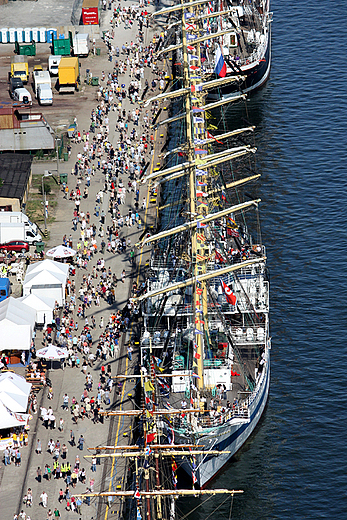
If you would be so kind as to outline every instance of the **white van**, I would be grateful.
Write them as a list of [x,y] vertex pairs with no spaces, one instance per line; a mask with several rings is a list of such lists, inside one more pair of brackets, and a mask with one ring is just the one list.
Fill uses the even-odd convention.
[[48,69],[51,75],[58,75],[58,69],[60,61],[62,57],[61,55],[51,55],[53,56],[49,56],[48,63]]
[[16,102],[22,103],[28,105],[32,105],[32,98],[30,92],[25,88],[18,88],[14,90],[13,95],[13,100]]
[[53,93],[50,85],[46,84],[39,84],[37,88],[37,98],[40,105],[52,105],[53,103]]

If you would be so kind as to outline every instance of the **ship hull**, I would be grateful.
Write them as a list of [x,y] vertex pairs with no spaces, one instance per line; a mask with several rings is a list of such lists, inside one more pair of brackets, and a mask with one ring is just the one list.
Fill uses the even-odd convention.
[[[219,473],[223,467],[247,441],[259,422],[265,408],[269,393],[270,379],[270,359],[269,350],[267,350],[266,364],[261,382],[253,401],[249,407],[249,419],[234,425],[230,423],[217,428],[206,435],[195,437],[195,444],[204,445],[207,455],[196,457],[195,466],[196,466],[195,475],[197,479],[196,484],[203,488]],[[191,478],[194,470],[193,469],[191,462],[186,459],[182,459],[182,467]],[[226,451],[229,453],[222,453],[218,455],[208,455],[208,450]],[[191,442],[186,438],[176,438],[177,443]]]
[[[271,24],[269,24],[267,43],[264,53],[261,59],[251,64],[242,66],[240,71],[246,78],[243,84],[241,86],[242,93],[254,93],[264,85],[269,78],[271,66]],[[231,84],[220,88],[217,92],[212,90],[209,94],[209,98],[214,99],[220,99],[220,97],[228,97],[228,95],[235,93],[239,88],[235,89],[235,84]],[[234,74],[227,74],[227,76],[234,76]]]

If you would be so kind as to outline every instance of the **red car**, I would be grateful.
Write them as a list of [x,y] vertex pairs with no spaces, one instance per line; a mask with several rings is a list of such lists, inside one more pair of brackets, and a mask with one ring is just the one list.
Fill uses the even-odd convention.
[[25,253],[29,251],[29,243],[25,241],[21,241],[15,240],[0,245],[0,251],[4,251],[5,250]]

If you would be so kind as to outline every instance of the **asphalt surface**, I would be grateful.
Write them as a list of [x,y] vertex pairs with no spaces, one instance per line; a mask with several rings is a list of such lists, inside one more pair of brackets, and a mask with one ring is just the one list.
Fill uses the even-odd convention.
[[[1,519],[11,519],[23,509],[34,520],[46,520],[49,507],[53,512],[57,507],[62,519],[77,518],[75,513],[65,510],[66,502],[58,503],[59,489],[64,491],[66,486],[62,479],[38,482],[36,475],[37,467],[43,469],[46,464],[53,464],[52,455],[46,450],[49,439],[67,444],[68,449],[67,459],[73,466],[77,454],[81,460],[80,467],[86,470],[86,484],[78,483],[72,493],[85,492],[91,478],[95,480],[94,491],[112,489],[123,484],[124,470],[123,464],[108,464],[105,471],[103,464],[97,467],[96,473],[92,472],[90,459],[84,459],[88,447],[105,444],[111,440],[113,444],[127,443],[131,439],[130,418],[125,416],[109,428],[109,419],[104,420],[104,424],[95,424],[89,419],[79,420],[78,424],[74,424],[71,413],[62,409],[63,394],[67,393],[70,398],[74,397],[79,401],[84,388],[85,375],[80,369],[67,367],[64,371],[60,369],[50,371],[54,394],[52,400],[48,400],[47,390],[41,391],[38,397],[39,405],[52,406],[58,423],[60,418],[64,419],[64,430],[46,430],[37,413],[30,422],[29,446],[22,449],[22,463],[20,467],[11,466],[5,467],[1,462],[0,473],[0,489]],[[133,278],[139,271],[133,271],[128,253],[122,254],[107,253],[103,255],[97,253],[97,258],[104,257],[106,268],[110,266],[119,281],[123,268],[126,272],[125,283],[118,282],[116,290],[116,302],[111,308],[102,299],[100,307],[93,306],[85,313],[89,319],[92,314],[96,317],[97,328],[93,332],[94,349],[101,330],[99,326],[101,316],[107,321],[111,313],[123,308],[129,297]],[[61,243],[64,234],[73,236],[73,246],[75,246],[80,235],[80,230],[73,231],[72,221],[74,205],[73,201],[64,199],[62,190],[59,196],[55,222],[50,226],[50,240],[45,249]],[[69,118],[77,117],[78,129],[88,129],[90,122],[90,112],[96,105],[95,89],[89,89],[86,98],[80,103],[73,103],[69,113]],[[81,210],[92,214],[91,221],[99,227],[100,223],[94,212],[96,193],[104,188],[104,175],[99,170],[92,179],[88,199],[82,199]],[[125,350],[133,331],[129,330],[123,339],[124,345],[118,356],[107,360],[111,364],[113,376],[126,370],[131,375],[136,359],[136,351],[131,362],[127,357]],[[130,379],[121,387],[119,396],[114,390],[110,402],[118,406],[122,400],[122,410],[133,408],[132,395],[134,380]],[[101,503],[96,499],[92,499],[90,506],[83,504],[78,519],[105,518],[106,502]],[[104,44],[100,40],[96,43],[102,50],[101,56],[96,59],[93,55],[89,58],[94,64],[96,73],[111,70],[112,65],[108,61]],[[121,46],[123,42],[135,39],[137,28],[135,23],[131,29],[125,30],[123,24],[115,32],[113,44]],[[76,178],[70,173],[76,160],[77,153],[81,150],[81,145],[73,145],[71,157],[68,162],[60,164],[68,173],[68,184],[70,189],[76,186]],[[142,220],[152,222],[155,208],[149,206],[149,199],[146,186],[140,186],[140,203],[145,196],[147,200],[147,209],[140,212]],[[135,227],[123,227],[120,235],[130,239],[132,245],[138,241],[140,230]],[[71,428],[77,440],[82,434],[85,439],[84,451],[80,451],[77,447],[69,444],[70,432]],[[97,362],[90,370],[94,381],[92,394],[95,395],[99,379],[101,363]],[[124,216],[130,208],[134,208],[135,194],[127,192],[125,203],[120,209]],[[115,143],[119,133],[115,132],[116,112],[110,112],[110,141]],[[22,502],[28,488],[32,488],[33,504],[31,508],[24,506]],[[155,154],[150,158],[152,170],[157,160],[157,153],[164,143],[159,138],[156,142]],[[47,163],[33,163],[33,173],[42,173],[47,167]],[[110,215],[107,211],[109,193],[104,194],[103,207],[107,216],[105,227],[110,223]],[[48,507],[45,511],[40,505],[40,495],[44,490],[48,496]],[[116,505],[111,503],[107,511],[109,518],[116,517],[118,509]],[[76,271],[75,281],[78,288],[86,271],[82,269]],[[139,268],[146,262],[146,255],[138,254],[136,261]],[[38,455],[34,452],[38,438],[42,443],[42,454]],[[35,346],[40,349],[42,336],[38,333]],[[106,11],[104,27],[110,22],[110,12]],[[128,99],[122,104],[126,110],[132,108]],[[88,272],[96,262],[95,258],[88,266]],[[124,75],[124,83],[128,84],[130,78]],[[146,39],[151,38],[151,33],[147,30]],[[84,320],[80,320],[80,331]],[[124,175],[124,185],[128,181]],[[97,237],[99,245],[102,237]]]

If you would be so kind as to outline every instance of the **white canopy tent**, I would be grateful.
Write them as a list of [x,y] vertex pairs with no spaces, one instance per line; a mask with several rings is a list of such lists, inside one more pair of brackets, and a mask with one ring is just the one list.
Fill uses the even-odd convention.
[[10,297],[0,303],[0,350],[29,350],[31,343],[36,317],[36,313],[34,310],[23,303],[12,297]]
[[47,360],[59,360],[64,358],[68,358],[69,355],[67,350],[52,344],[50,344],[46,347],[41,349],[36,352],[37,357],[39,357],[43,358]]
[[0,401],[0,429],[8,429],[14,427],[21,426],[25,426],[27,423],[30,415],[26,414],[13,412]]
[[23,297],[17,299],[37,312],[36,313],[36,324],[47,324],[52,323],[53,317],[53,312],[55,304],[55,299],[43,296],[38,296],[33,293]]
[[54,273],[61,273],[65,274],[67,279],[69,272],[69,264],[66,264],[49,259],[45,259],[45,260],[38,262],[29,265],[26,271],[26,276],[33,273],[37,273],[43,270],[51,271],[49,272]]
[[28,400],[32,385],[25,380],[25,378],[9,371],[0,375],[0,401],[12,411],[15,412],[26,412],[27,410]]
[[46,256],[48,256],[54,258],[69,258],[73,257],[76,253],[76,251],[68,247],[61,245],[59,245],[54,247],[46,252]]
[[60,306],[64,305],[65,301],[65,289],[67,277],[64,273],[53,273],[45,269],[38,272],[29,273],[25,277],[23,284],[23,295],[26,296],[33,293],[40,297],[50,297],[57,301]]

